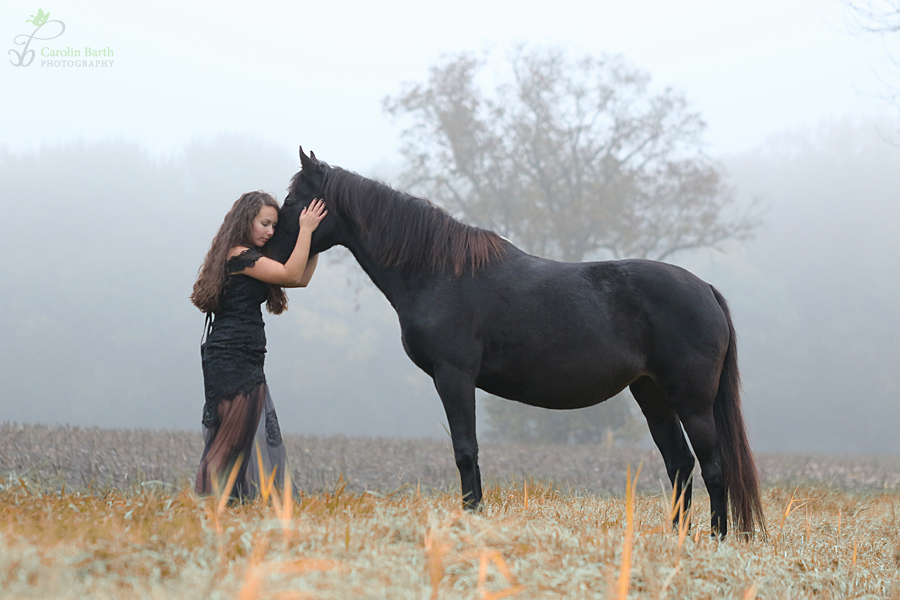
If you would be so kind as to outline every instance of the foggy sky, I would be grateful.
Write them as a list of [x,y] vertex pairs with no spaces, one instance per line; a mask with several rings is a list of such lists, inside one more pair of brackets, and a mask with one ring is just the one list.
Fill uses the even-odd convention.
[[[886,63],[884,39],[852,37],[845,26],[845,6],[837,0],[766,0],[750,3],[725,3],[712,0],[583,3],[570,0],[552,3],[478,1],[426,3],[412,1],[304,3],[268,2],[227,6],[206,2],[125,5],[106,0],[74,5],[55,1],[40,6],[67,26],[61,38],[43,43],[53,48],[110,47],[115,53],[115,65],[107,69],[14,68],[7,60],[0,67],[0,143],[16,151],[65,140],[121,137],[159,153],[179,152],[194,137],[223,133],[256,135],[293,150],[298,143],[331,157],[332,162],[366,169],[382,161],[396,161],[399,125],[383,116],[380,103],[385,96],[398,93],[403,82],[424,80],[428,67],[445,54],[463,51],[488,52],[496,64],[515,43],[548,43],[568,46],[573,52],[622,54],[653,77],[654,85],[680,88],[708,122],[710,151],[727,154],[760,145],[771,133],[819,123],[823,118],[883,114],[886,109],[877,98],[879,79],[896,84],[900,78]],[[12,39],[33,26],[24,22],[36,11],[32,3],[15,0],[0,3],[0,41],[13,49]]]

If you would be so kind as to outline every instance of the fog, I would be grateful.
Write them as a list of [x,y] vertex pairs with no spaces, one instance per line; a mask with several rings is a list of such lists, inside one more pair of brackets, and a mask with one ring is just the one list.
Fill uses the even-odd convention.
[[900,214],[900,149],[884,142],[884,132],[896,131],[896,124],[845,120],[826,123],[816,129],[777,136],[760,149],[732,157],[726,162],[735,185],[743,196],[761,195],[769,210],[755,240],[720,257],[685,257],[680,261],[721,289],[732,305],[739,342],[739,353],[744,381],[744,405],[752,437],[760,449],[833,452],[896,452],[900,446],[895,424],[900,423],[900,320],[895,301],[900,290],[900,237],[898,233]]
[[[398,0],[295,3],[267,0],[240,5],[166,0],[133,6],[107,0],[96,0],[78,5],[45,3],[42,8],[67,27],[59,39],[33,44],[38,61],[24,69],[11,66],[14,36],[30,32],[35,7],[17,0],[0,3],[0,40],[6,59],[0,67],[0,143],[14,150],[36,149],[42,144],[84,139],[125,138],[157,153],[176,154],[194,137],[231,133],[254,135],[280,144],[286,150],[302,143],[339,164],[365,169],[380,160],[394,160],[399,142],[396,128],[381,112],[382,97],[397,93],[403,82],[425,79],[429,66],[446,54],[469,50],[502,57],[516,43],[556,44],[589,54],[622,54],[653,76],[655,86],[682,88],[710,125],[708,141],[718,153],[745,150],[763,142],[770,133],[847,114],[877,116],[885,107],[876,97],[882,81],[897,83],[882,39],[853,37],[846,28],[847,9],[841,0],[759,0],[751,4],[705,0],[584,3],[578,0],[559,0],[549,7],[543,2],[517,2],[513,11],[509,3],[496,0],[462,0],[449,5]],[[112,67],[41,67],[41,48],[82,50],[86,46],[112,50]]]
[[[2,197],[17,200],[4,207],[15,226],[3,234],[2,251],[16,258],[2,265],[3,286],[20,293],[4,294],[2,376],[4,387],[3,419],[105,426],[193,428],[198,423],[198,401],[203,395],[198,348],[203,326],[202,315],[187,300],[199,267],[224,213],[244,189],[267,189],[281,197],[295,162],[260,140],[222,137],[189,146],[177,162],[159,163],[131,144],[117,142],[67,146],[24,157],[3,158]],[[280,318],[269,315],[267,373],[284,428],[289,431],[389,435],[434,433],[440,407],[427,399],[431,382],[403,357],[395,319],[388,303],[376,290],[362,288],[346,263],[332,265],[326,259],[309,289],[290,291],[291,309]]]
[[[281,196],[297,161],[270,141],[245,137],[221,136],[187,146],[180,158],[162,161],[127,142],[80,143],[1,157],[0,184],[5,218],[0,243],[0,276],[4,283],[0,359],[4,420],[118,427],[198,428],[203,395],[198,347],[203,319],[187,298],[210,239],[234,198],[247,189],[267,189]],[[900,321],[895,307],[900,288],[898,220],[900,216],[900,152],[879,134],[892,124],[849,120],[776,137],[761,148],[725,159],[742,201],[760,197],[769,210],[755,240],[720,251],[700,251],[673,258],[719,288],[732,304],[745,389],[744,404],[753,440],[759,449],[837,452],[898,452]],[[344,250],[334,250],[323,261],[310,287],[290,291],[291,310],[279,317],[267,315],[267,374],[285,431],[359,435],[441,435],[442,409],[430,380],[403,355],[395,313]]]
[[[260,188],[284,197],[300,143],[328,161],[390,182],[400,172],[398,126],[381,112],[381,98],[427,76],[427,67],[447,52],[483,51],[488,60],[518,42],[561,44],[585,52],[621,53],[653,76],[653,85],[681,88],[707,121],[709,150],[723,163],[742,206],[755,201],[766,209],[755,239],[715,250],[676,254],[671,258],[721,289],[733,309],[744,381],[744,408],[754,446],[759,450],[852,453],[900,453],[900,317],[896,308],[900,290],[900,154],[896,108],[878,100],[879,82],[898,80],[885,58],[885,43],[847,34],[841,2],[757,3],[751,8],[699,1],[591,8],[564,2],[551,11],[525,4],[511,16],[500,3],[463,4],[445,13],[403,2],[312,5],[261,4],[238,12],[162,3],[139,14],[102,1],[87,7],[43,6],[66,24],[67,44],[112,46],[117,64],[104,72],[0,67],[0,420],[110,427],[199,429],[203,395],[199,348],[204,316],[187,300],[199,267],[224,214],[242,192]],[[443,437],[443,411],[431,381],[404,356],[395,312],[344,250],[336,249],[325,256],[309,288],[289,291],[291,309],[279,317],[266,314],[268,345],[266,373],[283,429],[298,433]],[[10,47],[34,8],[15,1],[0,6],[0,38]]]

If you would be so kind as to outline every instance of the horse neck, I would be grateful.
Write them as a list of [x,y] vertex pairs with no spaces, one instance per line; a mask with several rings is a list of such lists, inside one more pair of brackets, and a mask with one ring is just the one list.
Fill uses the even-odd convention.
[[396,267],[384,267],[376,262],[360,240],[356,239],[345,244],[362,268],[378,288],[395,308],[397,307],[396,299],[402,294],[409,291],[412,283],[410,278],[406,276]]

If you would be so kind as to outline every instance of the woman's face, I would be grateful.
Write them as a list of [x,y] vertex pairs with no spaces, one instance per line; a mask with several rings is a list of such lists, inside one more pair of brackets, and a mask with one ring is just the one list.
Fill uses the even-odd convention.
[[252,230],[252,238],[253,244],[257,247],[263,247],[273,235],[275,226],[278,220],[278,211],[273,207],[265,204],[259,211],[253,221]]

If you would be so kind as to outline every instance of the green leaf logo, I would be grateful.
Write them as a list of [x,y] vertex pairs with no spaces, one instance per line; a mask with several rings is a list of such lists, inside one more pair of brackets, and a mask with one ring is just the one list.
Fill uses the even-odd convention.
[[44,13],[41,8],[36,15],[29,15],[33,18],[25,21],[26,23],[31,22],[36,26],[40,26],[47,22],[49,17],[49,13]]

